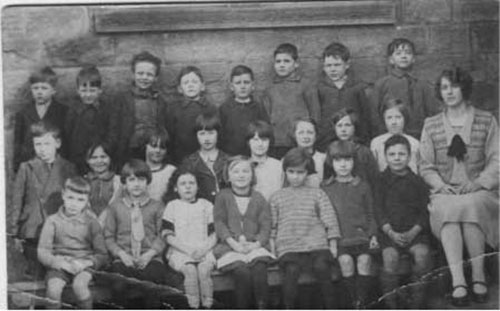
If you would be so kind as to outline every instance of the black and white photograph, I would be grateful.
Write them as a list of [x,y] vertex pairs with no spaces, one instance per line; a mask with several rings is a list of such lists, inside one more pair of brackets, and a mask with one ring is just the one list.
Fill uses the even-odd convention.
[[499,0],[212,0],[190,1],[5,0],[0,7],[2,144],[0,216],[0,264],[3,274],[1,309],[352,309],[499,309],[499,33]]

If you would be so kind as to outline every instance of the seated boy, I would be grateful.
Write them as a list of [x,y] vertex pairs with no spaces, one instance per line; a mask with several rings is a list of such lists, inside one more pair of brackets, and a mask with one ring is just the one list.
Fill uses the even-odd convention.
[[299,68],[298,53],[297,47],[289,43],[285,43],[278,46],[274,52],[274,68],[275,76],[271,85],[264,91],[263,102],[269,116],[270,122],[273,128],[275,141],[269,156],[281,159],[288,150],[294,145],[293,141],[289,136],[289,130],[292,126],[293,121],[300,117],[308,116],[312,118],[317,122],[320,116],[320,111],[317,96],[309,82],[304,79],[298,69]]
[[98,69],[94,66],[86,66],[81,69],[76,80],[77,84],[78,100],[72,104],[66,116],[64,132],[66,145],[65,148],[67,158],[75,164],[80,174],[84,174],[87,168],[86,161],[86,153],[92,144],[101,141],[108,149],[113,149],[113,140],[110,134],[114,133],[110,131],[111,107],[108,102],[102,100],[101,76]]
[[222,134],[220,138],[220,148],[230,155],[249,155],[249,151],[245,139],[247,128],[250,123],[259,120],[269,122],[269,118],[265,109],[261,102],[256,100],[252,93],[254,89],[254,76],[253,72],[249,67],[242,65],[238,65],[232,69],[230,76],[230,87],[232,91],[232,96],[223,103],[219,110],[221,121]]
[[33,73],[29,78],[30,89],[33,101],[27,105],[20,111],[16,115],[15,119],[14,138],[14,171],[17,172],[20,164],[31,159],[35,154],[33,147],[33,142],[30,129],[32,124],[42,121],[44,121],[52,124],[62,131],[67,110],[67,107],[57,102],[54,98],[56,91],[55,87],[57,82],[57,77],[54,71],[49,67],[45,67]]
[[88,283],[92,280],[92,271],[100,268],[107,260],[107,253],[101,228],[93,213],[87,208],[89,200],[90,186],[88,182],[80,176],[66,179],[62,193],[63,205],[57,213],[48,217],[42,229],[38,246],[38,258],[43,265],[48,268],[46,279],[47,285],[47,298],[51,300],[51,309],[61,308],[61,299],[63,288],[70,281],[77,300],[77,306],[81,309],[92,309],[92,298]]
[[325,48],[322,58],[323,60],[323,70],[317,86],[317,92],[320,108],[320,117],[318,125],[318,139],[315,147],[320,151],[324,152],[326,148],[334,139],[335,135],[331,128],[331,118],[339,111],[343,108],[350,108],[358,115],[359,121],[359,126],[356,134],[362,143],[368,143],[370,140],[370,134],[371,130],[369,126],[371,119],[369,112],[370,108],[368,99],[365,93],[366,83],[357,80],[351,68],[350,53],[349,49],[341,43],[334,42]]
[[17,173],[12,192],[13,194],[9,212],[10,226],[9,233],[13,236],[16,249],[23,252],[28,262],[28,275],[39,280],[43,275],[43,269],[37,259],[37,246],[42,226],[47,216],[55,213],[62,204],[61,193],[65,180],[69,177],[76,175],[75,166],[57,154],[61,144],[59,129],[45,122],[32,124],[30,133],[36,156],[32,159],[21,164]]
[[[152,180],[150,169],[144,161],[136,159],[130,159],[122,168],[120,178],[124,188],[123,197],[110,205],[106,219],[104,230],[104,235],[106,246],[113,259],[110,270],[123,276],[151,282],[157,284],[163,284],[178,287],[182,285],[182,278],[169,267],[164,265],[161,258],[165,245],[160,235],[162,217],[164,208],[163,204],[150,198],[148,194],[147,187]],[[140,288],[144,293],[139,305],[151,308],[159,306],[160,302],[156,296],[159,292],[149,289],[146,285]],[[125,290],[128,284],[126,278],[116,281],[112,285],[116,301],[128,302]]]
[[[411,286],[412,298],[407,307],[414,309],[425,308],[425,282],[418,282],[418,279],[432,268],[429,246],[427,205],[429,196],[427,187],[421,178],[414,173],[408,166],[410,158],[410,143],[404,136],[397,134],[389,138],[385,143],[385,156],[389,167],[381,174],[381,202],[379,214],[379,224],[384,234],[380,240],[383,257],[383,270],[381,274],[381,284],[384,293],[392,292],[399,284],[399,279],[397,274],[399,261],[401,253],[408,253],[413,257],[412,282],[416,282]],[[403,308],[397,305],[396,295],[390,295],[385,299],[387,306],[391,308]]]
[[371,95],[372,137],[385,133],[382,107],[384,103],[393,98],[398,98],[408,104],[409,116],[405,129],[408,134],[419,140],[425,118],[435,115],[439,110],[440,105],[434,96],[434,92],[430,84],[424,80],[418,78],[412,73],[413,65],[415,61],[415,46],[413,42],[404,38],[396,38],[387,46],[387,55],[391,68],[388,75],[379,79],[376,81]]

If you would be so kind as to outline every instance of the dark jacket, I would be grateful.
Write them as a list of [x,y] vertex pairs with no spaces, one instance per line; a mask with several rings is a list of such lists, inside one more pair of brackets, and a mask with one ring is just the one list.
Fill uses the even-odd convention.
[[[17,113],[15,118],[14,139],[14,171],[17,171],[21,163],[29,160],[35,156],[33,144],[33,139],[30,130],[31,125],[41,121],[45,121],[57,127],[62,131],[64,131],[64,123],[68,108],[64,105],[59,103],[53,99],[42,120],[39,118],[34,101],[30,103]],[[61,139],[64,139],[64,134],[61,132]],[[65,142],[63,141],[62,149],[64,149]]]
[[222,127],[219,139],[221,149],[231,155],[249,155],[249,152],[245,138],[248,126],[252,122],[259,120],[269,122],[269,117],[262,103],[252,96],[250,103],[239,103],[232,97],[226,100],[219,109]]

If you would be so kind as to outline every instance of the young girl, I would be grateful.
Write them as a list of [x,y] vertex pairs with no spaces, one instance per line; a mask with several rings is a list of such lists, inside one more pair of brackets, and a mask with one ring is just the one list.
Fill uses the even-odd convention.
[[200,115],[196,118],[193,131],[196,135],[198,143],[199,150],[184,159],[181,166],[193,172],[198,179],[199,197],[204,198],[214,203],[216,194],[225,186],[223,178],[223,168],[227,161],[228,157],[225,153],[217,148],[218,136],[221,126],[220,121],[216,113],[207,112]]
[[213,301],[213,287],[211,276],[216,261],[211,250],[216,243],[213,218],[213,206],[211,202],[201,198],[197,198],[198,184],[194,173],[182,168],[173,173],[170,191],[175,192],[178,198],[168,203],[164,212],[162,220],[162,237],[170,246],[167,252],[166,257],[170,266],[184,275],[184,286],[190,308],[196,309],[200,307],[200,299],[202,307],[211,308]]
[[195,122],[198,115],[207,112],[214,112],[218,109],[209,102],[204,95],[205,87],[203,77],[199,68],[192,66],[188,66],[181,69],[177,79],[178,85],[178,91],[181,95],[179,99],[169,107],[167,119],[167,128],[168,132],[171,136],[172,140],[171,146],[173,151],[174,163],[178,164],[182,161],[184,157],[196,151],[199,147],[197,142],[195,126]]
[[418,173],[417,168],[419,149],[419,141],[413,137],[404,133],[405,125],[409,116],[408,108],[401,99],[389,99],[383,106],[383,115],[387,133],[375,137],[371,142],[370,148],[378,164],[379,171],[382,172],[386,169],[387,165],[384,150],[384,145],[388,138],[389,138],[396,134],[402,135],[410,141],[411,150],[409,166],[414,173]]
[[253,290],[257,309],[266,309],[268,298],[267,263],[275,258],[268,250],[269,246],[269,238],[271,227],[271,217],[268,203],[260,193],[252,189],[255,177],[250,160],[243,156],[236,156],[229,159],[225,169],[225,177],[232,188],[222,190],[216,197],[214,212],[215,228],[220,241],[214,251],[215,255],[218,259],[217,267],[223,271],[230,271],[234,279],[236,300],[236,308],[243,309],[248,309],[252,308],[251,294]]
[[91,188],[89,198],[89,202],[91,209],[98,218],[99,223],[104,227],[107,211],[107,207],[119,197],[122,191],[122,188],[120,178],[111,168],[111,160],[109,150],[101,144],[99,143],[90,146],[86,155],[86,159],[89,169],[88,173],[83,176],[90,184]]
[[357,309],[363,306],[367,301],[367,297],[371,289],[370,286],[373,280],[370,276],[372,265],[371,251],[378,248],[378,244],[376,236],[377,226],[374,215],[372,192],[367,182],[352,173],[355,166],[356,151],[354,143],[347,141],[334,141],[327,149],[327,164],[333,168],[334,174],[325,184],[323,189],[327,194],[336,209],[342,231],[342,237],[338,243],[338,261],[340,265],[343,278],[351,297],[352,306]]
[[259,120],[249,124],[245,139],[249,147],[251,154],[251,160],[254,166],[254,170],[256,181],[254,189],[263,195],[267,201],[273,193],[282,188],[284,176],[283,175],[282,165],[280,161],[274,158],[268,156],[268,151],[274,140],[273,130],[270,124],[264,121]]
[[317,137],[317,129],[316,122],[312,118],[308,117],[301,117],[294,122],[293,130],[292,134],[293,138],[296,142],[297,146],[304,148],[311,154],[314,162],[314,167],[316,173],[309,175],[306,182],[308,186],[315,187],[319,187],[321,182],[323,181],[324,164],[325,162],[326,154],[315,150],[315,145]]
[[169,142],[169,138],[168,134],[165,130],[160,128],[151,134],[145,147],[145,159],[147,164],[151,170],[152,176],[152,180],[148,187],[148,191],[151,198],[158,201],[162,201],[167,191],[170,178],[176,167],[167,163],[167,145]]
[[292,148],[283,159],[283,168],[285,172],[287,182],[289,186],[278,191],[271,196],[270,201],[272,220],[271,238],[270,242],[271,248],[278,258],[279,264],[284,275],[283,282],[283,292],[284,308],[294,310],[296,297],[298,293],[298,280],[301,270],[311,268],[319,283],[325,309],[335,309],[335,288],[332,282],[332,276],[334,259],[337,255],[337,241],[340,237],[340,230],[332,204],[323,190],[306,186],[306,176],[314,171],[314,164],[311,156],[304,148]]

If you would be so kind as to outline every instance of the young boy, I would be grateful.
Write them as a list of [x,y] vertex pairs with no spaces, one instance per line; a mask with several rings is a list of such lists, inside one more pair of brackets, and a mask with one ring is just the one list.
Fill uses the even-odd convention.
[[430,85],[423,80],[419,79],[412,74],[412,70],[415,59],[415,46],[413,42],[404,38],[396,38],[387,46],[387,54],[391,68],[388,75],[379,79],[375,83],[371,97],[372,121],[373,132],[372,137],[385,133],[385,128],[383,120],[382,105],[392,98],[398,98],[408,104],[409,116],[408,122],[405,129],[407,133],[419,139],[423,126],[424,119],[434,115],[439,111],[439,103],[434,97],[433,91]]
[[369,102],[365,92],[366,84],[356,79],[351,69],[350,52],[346,46],[341,43],[333,42],[324,49],[323,54],[323,69],[317,87],[320,109],[320,117],[318,125],[318,139],[315,147],[320,151],[324,152],[329,143],[333,141],[335,137],[334,133],[331,129],[331,119],[334,114],[343,108],[351,108],[358,116],[360,125],[357,132],[358,137],[362,143],[368,143],[370,139],[371,128],[369,126],[371,119],[369,111]]
[[20,164],[31,159],[35,154],[33,147],[33,141],[30,130],[32,124],[42,121],[48,122],[60,129],[63,129],[65,117],[67,112],[67,107],[57,102],[54,98],[56,91],[55,87],[57,82],[57,77],[54,71],[49,67],[45,67],[31,74],[29,81],[33,101],[16,114],[15,120],[14,137],[14,171],[17,172]]
[[76,171],[73,164],[59,156],[57,152],[61,145],[59,129],[45,122],[32,124],[30,134],[36,156],[32,159],[21,164],[17,173],[13,189],[12,203],[10,207],[10,221],[11,227],[9,233],[13,236],[16,249],[23,252],[28,261],[28,274],[37,279],[41,278],[44,270],[37,261],[37,246],[42,226],[47,216],[54,214],[61,205],[61,192],[65,180],[69,177],[76,175]]
[[218,137],[221,130],[220,120],[216,112],[207,112],[197,116],[195,124],[195,131],[199,146],[199,150],[185,158],[180,166],[195,173],[198,181],[198,197],[206,199],[214,204],[215,196],[225,185],[223,177],[223,170],[229,157],[227,154],[217,148]]
[[[124,188],[124,192],[122,198],[110,204],[104,230],[105,244],[113,259],[113,263],[110,268],[111,272],[117,273],[124,276],[152,282],[158,284],[165,284],[178,288],[182,283],[177,274],[163,264],[161,256],[165,247],[164,243],[160,235],[162,217],[164,208],[163,204],[150,198],[146,189],[151,180],[151,171],[144,161],[136,159],[130,159],[122,168],[120,178]],[[113,291],[117,300],[127,303],[125,290],[127,285],[126,280],[113,282]],[[143,287],[146,292],[140,302],[147,307],[158,307],[159,301],[153,296],[158,294]]]
[[92,309],[92,298],[88,283],[92,280],[92,270],[98,270],[107,260],[107,253],[101,228],[97,220],[87,207],[89,202],[90,185],[83,177],[73,177],[66,180],[62,193],[63,205],[57,213],[48,217],[42,229],[38,246],[38,258],[42,264],[48,268],[46,279],[47,285],[47,298],[51,300],[51,309],[61,308],[62,291],[67,283],[71,281],[73,290],[77,299],[77,307],[81,309]]
[[147,51],[134,55],[131,64],[134,82],[131,88],[122,93],[116,100],[114,104],[112,118],[110,126],[110,135],[116,139],[116,148],[114,157],[119,168],[128,158],[143,158],[142,148],[145,144],[150,133],[159,127],[165,127],[166,111],[167,107],[166,103],[156,88],[155,84],[159,76],[161,65],[161,60]]
[[278,46],[274,52],[274,68],[275,76],[271,85],[265,90],[263,101],[265,107],[268,113],[274,132],[275,144],[270,153],[270,155],[276,158],[281,159],[286,152],[294,145],[292,140],[288,134],[291,127],[292,123],[296,118],[304,116],[310,116],[317,122],[320,116],[320,110],[317,96],[310,84],[304,79],[298,69],[299,67],[298,52],[297,47],[289,43],[285,43]]
[[245,138],[247,127],[253,121],[261,120],[269,122],[269,118],[265,109],[262,103],[256,100],[252,93],[254,89],[254,76],[253,72],[249,67],[242,65],[238,65],[232,69],[230,76],[230,86],[233,96],[227,99],[220,108],[220,114],[222,129],[221,141],[220,148],[230,155],[249,155],[249,153]]
[[269,200],[272,217],[271,238],[270,243],[272,252],[277,255],[279,264],[284,276],[282,288],[283,292],[284,308],[293,310],[296,306],[295,302],[298,292],[298,279],[302,269],[311,268],[320,285],[325,309],[335,309],[335,289],[332,282],[332,275],[334,259],[337,255],[337,241],[340,237],[340,230],[332,204],[323,190],[306,186],[306,180],[308,175],[314,172],[314,163],[310,154],[304,148],[292,148],[283,159],[283,168],[289,186],[274,193]]
[[[432,264],[429,250],[428,221],[427,207],[429,196],[428,189],[423,180],[412,171],[408,166],[410,158],[410,143],[404,136],[397,134],[389,138],[385,143],[385,155],[389,167],[382,173],[380,186],[382,202],[379,213],[379,224],[384,234],[381,238],[381,242],[384,266],[381,276],[381,284],[384,292],[390,292],[400,284],[397,273],[399,260],[401,253],[409,253],[413,258],[412,281],[416,284],[411,286],[412,298],[408,307],[412,309],[420,309],[425,308],[425,282],[417,282],[420,277],[430,271]],[[386,299],[387,306],[391,308],[401,308],[404,306],[398,306],[395,294]]]
[[113,149],[113,140],[110,129],[111,113],[111,106],[105,101],[101,99],[102,90],[101,85],[101,76],[99,71],[94,65],[83,67],[79,72],[76,80],[77,86],[78,100],[71,105],[66,117],[64,132],[66,136],[65,142],[66,156],[69,160],[75,163],[80,174],[85,173],[87,167],[85,158],[88,148],[94,143],[100,141],[107,146],[108,149]]

